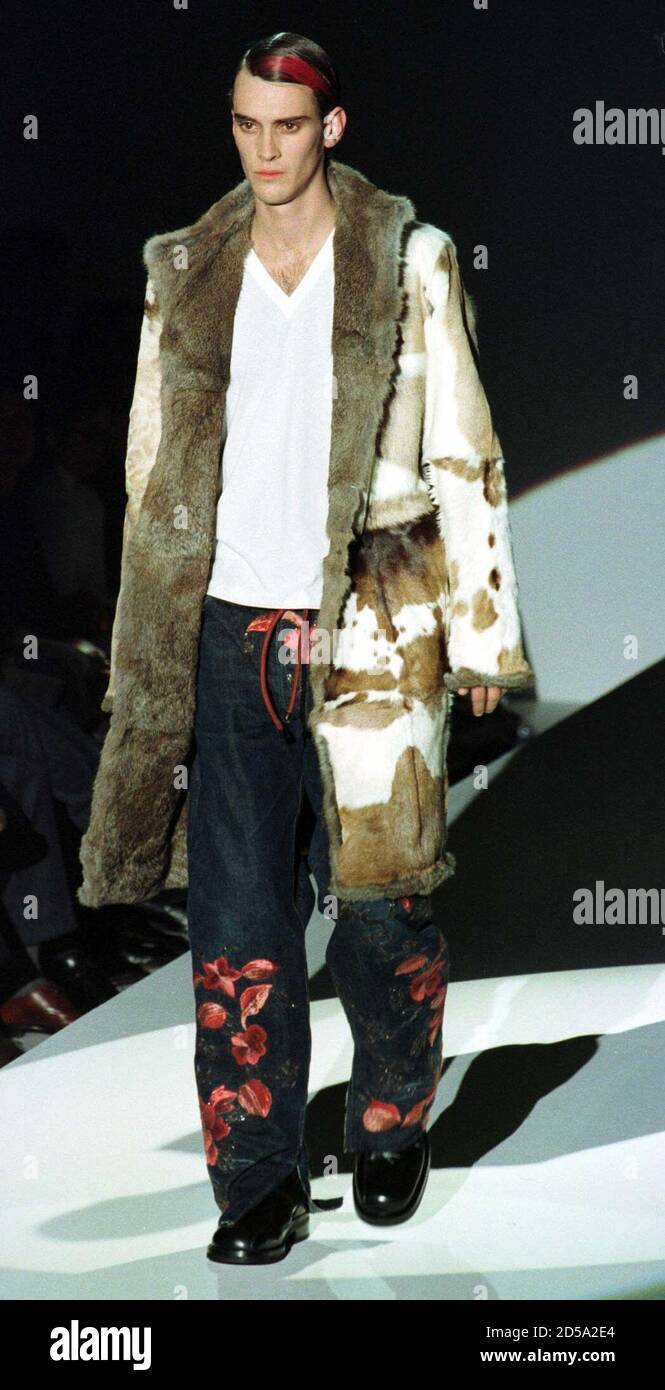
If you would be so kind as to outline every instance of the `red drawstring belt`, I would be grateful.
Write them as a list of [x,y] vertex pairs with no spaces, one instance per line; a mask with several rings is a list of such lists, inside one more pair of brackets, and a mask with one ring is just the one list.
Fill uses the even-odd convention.
[[[292,610],[272,610],[262,614],[248,625],[245,631],[260,630],[265,632],[260,659],[260,686],[263,699],[269,714],[278,731],[291,734],[286,728],[291,719],[297,699],[302,661],[309,661],[309,649],[303,657],[302,648],[302,625],[307,621],[310,609],[303,609],[304,619]],[[295,678],[283,722],[273,705],[267,683],[267,665],[269,644],[278,623],[284,616],[297,624],[296,642],[297,646],[297,661]],[[310,642],[317,629],[313,625],[310,631]]]
[[[285,728],[291,718],[296,702],[302,661],[309,661],[310,652],[309,647],[303,659],[302,648],[302,626],[308,618],[310,609],[304,609],[304,619],[292,610],[279,609],[266,612],[249,623],[245,631],[264,631],[265,635],[262,646],[260,664],[260,686],[263,699],[270,716],[278,730],[292,737],[291,731]],[[278,623],[283,616],[297,623],[296,643],[298,656],[295,679],[283,722],[273,706],[267,684],[266,676],[269,644]],[[409,913],[413,907],[413,899],[409,896],[404,896],[397,899]],[[313,634],[317,631],[316,626],[312,625],[310,632],[310,648]]]

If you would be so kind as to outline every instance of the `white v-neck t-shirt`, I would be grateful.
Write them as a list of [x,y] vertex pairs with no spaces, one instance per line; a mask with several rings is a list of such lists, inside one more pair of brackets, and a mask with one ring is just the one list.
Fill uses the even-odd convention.
[[322,595],[322,566],[331,542],[326,530],[333,388],[332,327],[334,299],[333,229],[293,293],[288,296],[270,275],[252,247],[245,260],[243,279],[235,314],[217,509],[215,554],[207,593],[233,602],[267,608],[319,608]]

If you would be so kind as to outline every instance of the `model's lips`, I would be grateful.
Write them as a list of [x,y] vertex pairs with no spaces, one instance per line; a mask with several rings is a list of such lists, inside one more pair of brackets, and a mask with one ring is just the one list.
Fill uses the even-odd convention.
[[259,177],[277,177],[282,175],[282,171],[266,170],[258,170],[257,173]]

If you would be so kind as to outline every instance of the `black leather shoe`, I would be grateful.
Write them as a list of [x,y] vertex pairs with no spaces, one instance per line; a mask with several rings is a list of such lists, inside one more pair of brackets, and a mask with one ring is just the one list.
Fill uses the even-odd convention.
[[355,1208],[359,1216],[368,1223],[376,1225],[394,1224],[405,1221],[415,1212],[425,1191],[431,1163],[431,1150],[428,1132],[424,1131],[413,1144],[398,1152],[357,1153],[354,1162],[353,1195]]
[[287,1256],[293,1244],[309,1237],[309,1206],[301,1185],[298,1173],[295,1169],[281,1185],[269,1193],[232,1225],[218,1227],[207,1250],[208,1259],[215,1262],[239,1264],[261,1264],[275,1262]]

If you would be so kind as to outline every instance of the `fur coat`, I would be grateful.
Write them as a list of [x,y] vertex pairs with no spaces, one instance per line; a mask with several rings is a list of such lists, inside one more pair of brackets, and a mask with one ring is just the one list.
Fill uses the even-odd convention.
[[[410,199],[381,190],[355,169],[331,158],[326,173],[335,204],[333,353],[334,375],[327,530],[330,537],[317,628],[328,635],[327,650],[313,650],[310,672],[314,702],[309,724],[320,764],[332,875],[328,890],[344,900],[430,892],[456,869],[446,846],[448,781],[446,763],[451,703],[459,686],[523,687],[536,681],[522,646],[502,451],[478,371],[474,310],[463,286],[454,242],[446,231],[418,220]],[[94,788],[90,823],[81,845],[83,878],[78,897],[88,907],[148,900],[164,888],[187,886],[187,773],[191,764],[202,606],[212,566],[234,319],[250,237],[253,193],[244,179],[186,228],[150,237],[143,248],[147,285],[126,459],[127,493],[120,586],[113,630],[110,680],[102,707],[111,715]]]

